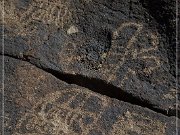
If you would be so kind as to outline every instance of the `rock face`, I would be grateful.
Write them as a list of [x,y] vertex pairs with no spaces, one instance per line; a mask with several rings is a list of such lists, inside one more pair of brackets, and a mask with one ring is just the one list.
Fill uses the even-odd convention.
[[[4,20],[1,19],[0,28],[5,31],[3,36],[5,45],[4,52],[6,56],[5,89],[6,109],[8,117],[6,129],[7,134],[91,134],[89,135],[114,134],[149,134],[175,134],[175,121],[173,117],[167,117],[176,115],[176,102],[176,91],[180,86],[176,86],[175,69],[175,38],[176,26],[175,17],[176,11],[175,4],[175,0],[102,0],[6,0],[4,3]],[[1,0],[0,10],[3,11]],[[2,43],[2,33],[0,39]],[[152,110],[145,109],[145,107]]]
[[138,98],[159,110],[168,112],[171,115],[175,115],[175,93],[176,89],[175,76],[175,6],[175,0],[170,1],[164,0],[150,2],[146,0],[84,0],[51,0],[7,0],[5,3],[5,16],[4,20],[5,32],[5,54],[11,56],[27,60],[41,68],[53,70],[63,74],[78,75],[85,77],[98,79],[110,84],[133,96]]
[[129,135],[134,134],[145,135],[175,135],[175,117],[168,117],[154,112],[148,109],[137,106],[114,99],[92,92],[85,88],[75,85],[71,85],[59,80],[50,74],[26,62],[5,56],[5,72],[6,76],[5,83],[5,135],[46,135],[44,134],[53,135]]

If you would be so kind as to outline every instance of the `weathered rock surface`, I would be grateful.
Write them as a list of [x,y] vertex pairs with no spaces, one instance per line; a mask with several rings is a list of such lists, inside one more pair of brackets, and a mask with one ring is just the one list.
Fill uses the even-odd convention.
[[62,0],[6,0],[5,5],[5,54],[27,60],[41,68],[47,69],[61,73],[90,78],[98,79],[110,84],[133,96],[149,104],[154,108],[166,112],[170,115],[175,115],[175,88],[176,90],[175,75],[175,0],[154,0],[150,1],[146,0]]
[[168,117],[145,108],[130,104],[95,93],[85,88],[75,85],[68,84],[58,79],[52,75],[42,70],[27,62],[8,57],[5,57],[5,129],[5,135],[137,135],[175,135],[175,117]]

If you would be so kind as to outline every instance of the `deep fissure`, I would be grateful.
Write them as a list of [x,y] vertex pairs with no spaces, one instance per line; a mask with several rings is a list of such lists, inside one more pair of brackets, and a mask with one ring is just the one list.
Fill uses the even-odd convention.
[[48,73],[49,73],[58,79],[67,83],[68,84],[74,84],[88,89],[99,94],[107,96],[111,98],[114,98],[121,101],[135,105],[145,108],[147,108],[157,113],[160,113],[167,116],[176,116],[176,110],[164,110],[160,109],[153,107],[155,106],[148,101],[144,100],[143,100],[138,97],[136,97],[131,94],[124,91],[120,88],[113,85],[102,80],[96,78],[92,78],[86,77],[82,75],[76,74],[77,75],[72,74],[62,73],[58,71],[52,69],[41,67],[38,66],[33,64],[29,59],[18,58],[18,57],[5,54],[5,56],[20,60],[31,63],[33,65]]

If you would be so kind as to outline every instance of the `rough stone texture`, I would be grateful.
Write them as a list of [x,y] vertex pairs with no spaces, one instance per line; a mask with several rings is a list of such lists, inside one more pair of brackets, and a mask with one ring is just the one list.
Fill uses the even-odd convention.
[[85,88],[75,85],[68,84],[56,78],[49,73],[42,70],[27,62],[8,57],[5,57],[5,107],[5,135],[175,135],[175,118],[162,115],[145,108],[144,108],[120,101],[93,92]]
[[165,111],[171,115],[175,115],[175,37],[175,0],[99,0],[5,0],[5,54],[27,60],[41,68],[53,70],[64,74],[79,75],[91,78],[102,80],[141,100],[150,104],[155,108]]

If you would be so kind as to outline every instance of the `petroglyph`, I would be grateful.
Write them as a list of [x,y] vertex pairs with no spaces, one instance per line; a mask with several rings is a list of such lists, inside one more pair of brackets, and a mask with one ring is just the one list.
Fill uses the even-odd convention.
[[[65,2],[61,0],[53,1],[53,2],[48,0],[44,1],[40,0],[36,1],[40,3],[40,6],[39,6],[37,11],[32,14],[32,19],[41,21],[46,24],[54,24],[58,27],[62,28],[63,30],[64,25],[69,21],[71,17],[71,13],[68,8],[68,1]],[[37,5],[36,3],[35,5]]]
[[[86,92],[82,90],[78,89],[75,89],[71,90],[65,90],[61,92],[57,92],[50,94],[47,95],[44,99],[40,99],[38,103],[33,107],[32,111],[26,113],[21,119],[18,123],[16,129],[17,132],[14,134],[26,134],[33,133],[44,134],[48,132],[48,133],[57,135],[58,134],[68,134],[66,135],[72,134],[76,135],[81,134],[88,134],[90,130],[96,126],[98,120],[101,115],[102,111],[108,105],[108,101],[107,99],[90,92]],[[101,108],[90,108],[86,105],[88,101],[92,98],[98,99],[97,100],[97,104]],[[22,133],[21,129],[26,129],[26,132]],[[72,126],[76,126],[76,130],[75,127]],[[85,120],[88,119],[88,121]]]
[[[118,121],[113,125],[113,129],[110,134],[117,135],[121,134],[122,135],[129,135],[134,134],[149,135],[151,134],[156,135],[165,135],[165,125],[159,121],[154,121],[147,117],[139,115],[139,114],[134,113],[130,113],[128,110],[124,115],[126,116],[122,117],[119,117]],[[138,117],[140,116],[141,118],[141,120],[137,121],[135,119],[138,115]],[[148,120],[148,125],[147,123]]]
[[[16,126],[16,133],[13,135],[18,135],[25,134],[23,135],[34,134],[47,134],[58,135],[60,134],[67,135],[71,134],[76,135],[89,135],[92,130],[101,131],[101,134],[103,135],[107,134],[98,125],[99,120],[101,119],[103,114],[106,110],[110,103],[109,99],[101,96],[92,92],[88,92],[77,88],[74,88],[61,91],[57,91],[53,93],[47,95],[36,103],[31,111],[27,112],[18,122]],[[145,135],[150,134],[152,130],[157,129],[154,135],[158,134],[159,135],[165,135],[165,125],[157,120],[153,120],[150,118],[144,116],[140,116],[140,120],[136,121],[140,114],[132,113],[128,111],[125,114],[120,116],[112,126],[112,129],[108,134],[118,135],[119,134],[125,135],[126,134],[130,134],[131,132]],[[91,103],[91,107],[87,104]]]
[[27,9],[23,10],[24,11],[19,10],[16,6],[15,1],[10,0],[6,0],[8,1],[5,1],[5,19],[4,17],[5,22],[4,22],[7,27],[13,27],[16,29],[13,29],[15,34],[22,35],[27,35],[32,34],[36,31],[38,22],[41,22],[46,25],[52,24],[59,28],[64,28],[65,24],[69,23],[69,22],[71,18],[71,13],[68,7],[68,1],[56,0],[58,1],[42,0],[34,0],[28,5]]
[[[5,4],[4,12],[5,16],[4,14],[4,22],[3,22],[7,28],[13,27],[16,28],[12,30],[14,30],[14,34],[15,33],[18,35],[26,35],[28,32],[28,34],[33,33],[35,29],[31,29],[31,32],[27,27],[25,30],[25,26],[26,28],[29,22],[27,21],[25,22],[21,21],[21,18],[16,10],[15,4],[12,3],[14,2],[10,0],[6,0],[8,1],[5,1],[4,6]],[[2,5],[2,4],[0,5],[1,7]]]
[[[111,55],[115,55],[118,59],[119,53],[113,53],[113,49],[114,50],[119,47],[118,46],[117,44],[114,44],[114,40],[116,40],[118,38],[119,34],[124,28],[129,27],[136,27],[137,29],[136,31],[127,43],[126,47],[125,45],[125,50],[123,54],[121,55],[124,57],[120,58],[120,59],[119,63],[116,65],[119,65],[114,68],[116,70],[124,64],[125,60],[127,60],[127,58],[125,58],[129,55],[132,55],[134,60],[135,58],[140,59],[151,59],[155,60],[158,67],[159,65],[160,64],[158,60],[156,62],[156,59],[158,59],[152,56],[150,57],[146,56],[138,57],[138,55],[143,53],[146,52],[153,51],[157,50],[157,46],[158,42],[157,36],[155,36],[155,35],[151,33],[152,43],[153,46],[152,47],[147,49],[143,49],[143,45],[142,45],[141,49],[138,53],[137,51],[134,47],[133,45],[137,40],[137,38],[141,33],[143,29],[143,25],[141,24],[131,22],[129,23],[123,23],[117,30],[113,32],[112,39],[112,46],[110,51],[109,52],[109,57],[111,57]],[[133,50],[135,51],[132,51]]]
[[[154,52],[158,51],[158,43],[159,45],[158,35],[146,30],[144,30],[145,28],[143,24],[131,22],[127,22],[129,23],[124,23],[119,26],[112,34],[112,41],[111,43],[112,45],[110,49],[106,54],[106,58],[111,58],[117,61],[119,63],[113,64],[109,64],[109,68],[105,71],[101,71],[105,74],[107,73],[112,75],[108,77],[108,81],[112,81],[116,79],[116,77],[111,77],[121,68],[122,68],[125,63],[130,60],[133,61],[143,61],[143,63],[148,66],[146,66],[141,70],[146,74],[151,74],[154,70],[158,69],[161,65],[160,57],[156,56],[155,56],[151,53]],[[148,46],[144,43],[139,42],[138,39],[140,36],[144,36],[144,38],[150,39],[150,45],[152,46],[145,47]],[[135,71],[134,67],[129,67],[127,74],[132,73],[132,75],[135,75],[136,71]],[[122,32],[127,30],[129,29],[135,29],[134,31],[132,30],[130,37],[124,33]],[[126,38],[127,42],[123,43],[121,43],[123,39],[120,38]],[[126,74],[123,79],[120,81],[122,82],[127,79],[127,78]],[[107,68],[107,67],[104,62],[102,67]],[[134,45],[138,43],[138,47]],[[129,32],[128,34],[131,32],[127,31]]]

